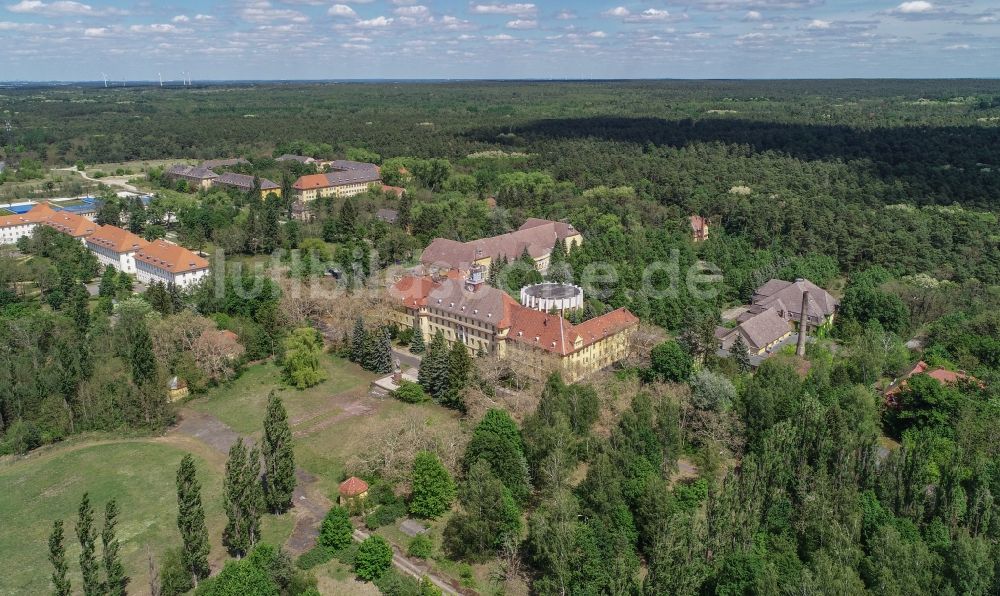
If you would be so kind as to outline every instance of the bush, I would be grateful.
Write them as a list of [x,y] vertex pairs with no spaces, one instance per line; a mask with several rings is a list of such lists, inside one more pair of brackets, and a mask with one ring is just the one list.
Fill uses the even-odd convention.
[[296,566],[303,570],[308,570],[332,560],[337,552],[333,549],[319,544],[302,554],[296,561]]
[[430,398],[421,386],[417,383],[405,380],[401,382],[399,389],[393,392],[393,397],[407,403],[420,403],[428,401]]
[[335,558],[342,564],[353,566],[360,544],[352,542],[350,545],[336,552]]
[[17,419],[9,428],[4,438],[4,442],[0,446],[0,453],[7,454],[24,454],[38,447],[42,444],[42,434],[38,427],[33,422]]
[[378,506],[375,511],[365,517],[365,525],[370,529],[375,529],[392,523],[406,514],[406,505],[400,501],[392,504]]
[[423,596],[422,587],[421,582],[408,576],[401,574],[394,569],[390,569],[373,582],[383,596]]
[[323,546],[335,550],[339,550],[343,549],[352,543],[353,526],[350,521],[349,514],[345,508],[338,506],[334,506],[329,510],[322,523],[318,543]]
[[354,559],[354,569],[357,576],[365,581],[373,581],[383,576],[390,568],[392,564],[393,552],[388,542],[380,536],[371,536],[360,545]]
[[407,554],[412,557],[426,559],[431,556],[433,549],[433,543],[429,536],[425,534],[418,534],[417,536],[413,537],[408,546]]
[[167,549],[161,560],[159,575],[161,596],[179,596],[188,592],[193,587],[192,574],[184,567],[180,548]]

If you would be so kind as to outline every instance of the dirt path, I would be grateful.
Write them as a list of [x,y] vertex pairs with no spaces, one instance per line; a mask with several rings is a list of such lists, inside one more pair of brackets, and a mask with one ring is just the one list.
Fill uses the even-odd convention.
[[118,187],[129,192],[139,192],[138,188],[127,182],[128,176],[108,176],[100,179],[96,179],[88,176],[86,172],[78,170],[74,165],[73,167],[59,168],[56,170],[63,171],[74,172],[78,174],[85,180],[95,183]]
[[[318,487],[315,476],[301,468],[296,468],[297,483],[293,496],[293,508],[291,512],[295,519],[295,526],[283,548],[295,558],[315,546],[322,520],[333,503]],[[204,444],[219,454],[226,454],[239,435],[234,430],[214,416],[183,407],[178,413],[179,421],[162,439],[166,441],[187,440]],[[464,590],[409,559],[394,546],[393,564],[402,572],[418,579],[426,576],[447,595],[458,596],[476,593]],[[337,414],[333,418],[366,414],[375,411],[356,402],[345,407],[343,413]],[[363,530],[357,528],[354,533],[355,540],[362,541],[370,535]],[[329,426],[322,421],[308,430],[312,432]],[[360,411],[359,405],[366,409]]]

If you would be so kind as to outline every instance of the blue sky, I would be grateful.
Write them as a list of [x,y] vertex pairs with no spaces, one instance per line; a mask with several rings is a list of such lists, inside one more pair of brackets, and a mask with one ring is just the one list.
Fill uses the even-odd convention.
[[179,79],[185,70],[194,79],[466,78],[719,78],[926,77],[1000,77],[1000,0],[658,0],[494,2],[490,0],[255,0],[136,2],[113,0],[0,0],[0,80],[98,80],[103,72],[116,80]]

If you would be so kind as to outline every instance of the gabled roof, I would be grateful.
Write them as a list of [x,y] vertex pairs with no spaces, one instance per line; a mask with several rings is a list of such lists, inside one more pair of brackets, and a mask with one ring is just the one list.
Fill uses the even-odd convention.
[[427,266],[442,266],[460,269],[468,268],[473,262],[487,257],[499,260],[505,257],[511,262],[519,258],[526,249],[531,257],[537,259],[550,253],[558,240],[578,234],[570,224],[541,220],[529,220],[518,231],[472,241],[464,242],[441,238],[434,239],[421,255],[421,263]]
[[135,255],[136,260],[145,262],[173,273],[181,273],[206,269],[209,265],[208,261],[188,249],[161,239],[159,239],[138,250]]
[[780,339],[793,330],[791,324],[774,309],[767,309],[741,323],[735,330],[743,335],[752,348],[758,351],[770,344]]
[[62,212],[56,212],[41,223],[57,230],[72,237],[77,238],[88,236],[94,233],[97,229],[98,225],[92,221],[74,213]]
[[429,292],[426,305],[430,308],[442,310],[458,316],[468,317],[479,322],[494,325],[499,329],[508,328],[511,324],[511,317],[513,310],[521,306],[505,292],[484,284],[475,292],[467,291],[461,279],[451,277],[442,281]]
[[396,210],[384,208],[382,209],[378,209],[376,213],[376,218],[387,223],[395,223],[398,219],[400,213]]
[[47,203],[37,203],[28,211],[22,214],[17,214],[5,216],[0,216],[0,228],[5,227],[9,227],[40,223],[56,213]]
[[801,308],[802,296],[805,291],[809,292],[808,316],[821,320],[828,317],[834,313],[840,302],[823,289],[808,280],[801,278],[791,282],[776,279],[772,279],[756,290],[753,299],[754,305],[765,308],[781,304],[787,312],[798,313]]
[[[244,174],[232,173],[223,173],[214,180],[214,184],[220,184],[232,186],[248,191],[253,188],[254,180],[254,176]],[[265,178],[260,178],[260,187],[262,191],[273,190],[280,188],[280,186],[272,181]]]
[[245,158],[240,157],[238,158],[227,158],[203,161],[201,165],[202,167],[210,170],[219,167],[247,164],[251,163]]
[[373,164],[343,160],[336,160],[329,163],[331,171],[327,173],[301,176],[292,187],[296,190],[311,190],[358,183],[371,183],[381,180],[379,167]]
[[706,228],[708,223],[707,219],[699,215],[690,215],[689,220],[690,226],[693,232],[698,233],[702,232]]
[[427,305],[427,300],[431,291],[435,289],[440,285],[429,276],[423,276],[407,275],[400,279],[388,289],[388,294],[404,306],[408,308],[419,308]]
[[575,229],[573,225],[567,222],[547,220],[538,218],[529,218],[520,226],[519,231],[522,231],[543,226],[547,226],[551,225],[553,230],[558,238],[564,239],[581,234]]
[[979,381],[975,378],[962,371],[952,371],[938,367],[933,369],[925,362],[921,360],[915,364],[913,368],[900,378],[893,382],[885,392],[885,396],[889,399],[890,404],[895,403],[895,395],[905,388],[907,380],[916,375],[924,374],[936,380],[943,385],[951,385],[963,380],[971,380],[974,382]]
[[325,174],[312,174],[299,177],[293,185],[293,189],[298,190],[311,190],[315,189],[326,188],[330,186]]
[[367,491],[369,487],[367,483],[359,478],[353,476],[339,484],[339,492],[341,496],[350,498],[351,497],[355,497]]
[[279,157],[275,158],[277,162],[278,161],[295,161],[303,164],[307,164],[312,163],[316,161],[314,158],[305,156],[289,154],[284,154]]
[[194,166],[183,164],[176,164],[169,167],[165,173],[168,175],[203,180],[216,178],[218,176],[211,169],[201,166]]
[[144,247],[150,243],[142,238],[123,229],[114,226],[104,225],[99,227],[87,238],[87,242],[107,248],[117,253],[132,252]]
[[623,330],[639,324],[639,319],[627,309],[623,307],[600,316],[588,320],[575,326],[575,330],[584,342],[581,347],[585,347]]

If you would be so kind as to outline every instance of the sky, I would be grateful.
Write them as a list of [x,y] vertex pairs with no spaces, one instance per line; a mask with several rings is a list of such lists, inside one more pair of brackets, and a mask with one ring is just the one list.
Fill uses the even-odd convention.
[[1000,0],[615,0],[538,0],[534,2],[494,2],[490,0],[178,0],[164,2],[107,0],[0,0],[0,80],[95,81],[105,74],[113,80],[177,80],[186,75],[193,80],[274,79],[689,78],[1000,77]]

